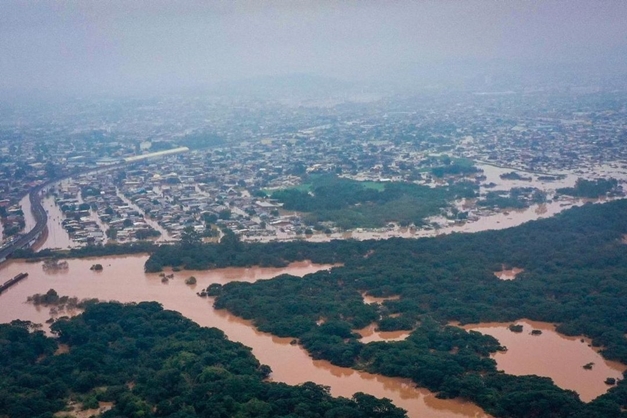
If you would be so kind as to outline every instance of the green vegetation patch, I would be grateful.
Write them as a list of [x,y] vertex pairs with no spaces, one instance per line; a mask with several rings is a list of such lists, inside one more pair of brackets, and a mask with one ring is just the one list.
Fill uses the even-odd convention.
[[613,178],[606,179],[588,180],[580,178],[576,182],[575,186],[570,188],[561,188],[557,189],[557,193],[581,198],[597,198],[605,196],[609,193],[617,191],[618,181]]
[[369,189],[373,189],[381,192],[385,190],[385,182],[366,181],[362,181],[361,183],[364,188]]
[[[210,289],[217,297],[215,305],[252,321],[261,329],[278,335],[298,338],[313,357],[386,375],[407,377],[445,397],[461,396],[473,401],[495,416],[514,417],[619,417],[627,406],[627,384],[622,380],[606,394],[587,404],[580,401],[576,393],[556,387],[550,379],[533,376],[510,376],[497,372],[487,355],[498,349],[498,345],[461,330],[452,331],[446,324],[451,321],[470,323],[497,321],[512,322],[521,318],[558,323],[558,331],[570,335],[590,336],[606,358],[627,363],[627,248],[621,240],[627,232],[627,201],[622,200],[600,205],[590,204],[569,210],[553,218],[528,223],[515,228],[471,234],[458,234],[415,240],[397,238],[381,241],[326,243],[344,266],[298,278],[286,276],[254,283],[231,283]],[[415,329],[406,341],[363,344],[353,331],[375,321],[380,329]],[[493,275],[504,265],[525,268],[513,281],[501,281]],[[381,305],[366,305],[360,300],[363,292],[379,297],[398,295],[399,300],[387,300]],[[284,255],[294,249],[287,246]]]
[[[404,417],[404,412],[390,403],[359,392],[351,399],[330,397],[328,389],[310,382],[295,386],[265,381],[271,371],[268,366],[260,365],[247,347],[227,340],[221,330],[201,327],[177,313],[163,310],[155,301],[136,304],[102,303],[89,304],[83,314],[75,318],[56,321],[51,327],[58,339],[46,337],[41,331],[34,331],[32,323],[20,321],[0,325],[0,416],[16,417],[49,418],[64,408],[69,400],[78,401],[85,406],[96,407],[100,401],[113,402],[113,408],[102,414],[102,418],[125,417],[174,417],[178,418],[205,417],[227,418],[234,417]],[[64,353],[55,355],[59,343],[66,345]]]
[[18,249],[13,253],[12,258],[23,258],[36,260],[50,258],[58,259],[63,258],[82,258],[134,254],[149,253],[155,251],[159,246],[149,241],[140,241],[138,242],[119,244],[108,243],[104,245],[92,245],[64,250],[44,249],[36,252],[31,248]]
[[336,263],[345,258],[361,254],[365,251],[358,243],[337,240],[333,246],[303,241],[288,242],[252,243],[243,242],[231,230],[227,230],[219,243],[201,243],[199,239],[195,239],[185,232],[181,235],[181,242],[176,245],[161,245],[155,248],[145,264],[145,272],[160,272],[165,267],[182,268],[192,270],[202,270],[232,266],[243,267],[259,266],[264,267],[286,267],[290,262],[309,260],[317,263],[328,264]]
[[383,227],[389,222],[398,222],[402,225],[414,224],[419,225],[423,223],[424,218],[438,214],[442,208],[448,207],[453,200],[464,197],[471,198],[476,195],[477,186],[467,181],[434,188],[408,183],[388,182],[390,183],[361,182],[337,177],[333,175],[320,175],[311,177],[306,190],[295,188],[276,191],[271,196],[283,203],[285,209],[308,213],[304,220],[310,224],[329,221],[344,229],[360,227],[373,228]]
[[434,176],[442,178],[448,176],[465,176],[478,173],[480,170],[474,166],[474,162],[472,160],[464,158],[452,158],[445,155],[438,158],[437,166],[431,168],[431,172]]

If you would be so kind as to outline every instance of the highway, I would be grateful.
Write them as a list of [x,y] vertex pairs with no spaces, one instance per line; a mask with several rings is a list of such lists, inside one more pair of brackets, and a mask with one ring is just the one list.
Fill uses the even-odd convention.
[[47,215],[42,205],[42,200],[39,195],[39,191],[54,181],[49,181],[30,190],[29,194],[29,198],[31,205],[31,211],[36,221],[36,224],[34,228],[16,240],[8,247],[0,250],[0,262],[4,262],[8,258],[17,250],[31,245],[32,241],[36,240],[46,227],[47,223]]
[[94,168],[78,171],[66,176],[50,180],[30,190],[29,194],[29,198],[31,205],[31,211],[36,222],[35,227],[24,235],[17,239],[7,247],[0,250],[0,263],[6,261],[16,250],[31,246],[47,226],[47,214],[42,204],[42,200],[38,193],[43,189],[53,183],[82,174],[92,173],[117,169],[130,164],[130,162],[123,162],[125,163],[116,164],[103,167]]
[[139,163],[148,158],[156,158],[166,156],[175,153],[186,152],[190,150],[185,147],[143,155],[139,158],[128,158],[119,163],[106,166],[75,171],[71,174],[50,180],[30,190],[29,194],[29,198],[31,205],[31,211],[35,219],[36,223],[35,227],[24,235],[12,243],[7,247],[0,250],[0,264],[7,260],[16,250],[31,246],[45,229],[47,225],[47,214],[42,204],[42,200],[38,193],[43,189],[53,183],[69,178],[84,174],[100,172],[112,170]]

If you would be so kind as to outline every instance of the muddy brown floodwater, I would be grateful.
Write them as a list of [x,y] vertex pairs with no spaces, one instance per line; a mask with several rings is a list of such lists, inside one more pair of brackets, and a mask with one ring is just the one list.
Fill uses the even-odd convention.
[[[605,360],[595,349],[591,347],[589,339],[580,337],[570,337],[557,333],[553,324],[526,320],[521,320],[514,323],[523,325],[523,332],[519,333],[513,332],[508,329],[509,323],[492,323],[470,324],[462,327],[467,330],[473,330],[490,335],[498,339],[501,345],[506,346],[508,350],[504,352],[498,352],[492,357],[496,360],[498,369],[514,375],[534,375],[551,377],[557,386],[576,391],[582,400],[587,402],[603,394],[612,386],[605,385],[604,380],[609,377],[622,379],[622,372],[626,370],[627,366],[617,362]],[[532,335],[531,330],[541,330],[541,335]],[[592,369],[584,369],[584,365],[592,363]]]
[[371,324],[364,328],[354,331],[362,336],[361,342],[365,343],[381,341],[401,341],[406,339],[412,331],[378,331],[376,328],[376,324]]
[[514,280],[518,274],[524,272],[524,269],[515,267],[510,269],[505,269],[505,267],[503,267],[501,271],[495,272],[494,271],[495,276],[499,278],[501,280]]
[[[147,274],[142,271],[147,255],[136,255],[74,260],[68,260],[69,266],[68,270],[44,271],[41,263],[27,263],[16,259],[0,266],[0,281],[5,281],[21,272],[30,273],[27,278],[0,295],[0,322],[8,322],[14,319],[21,319],[43,324],[50,316],[50,309],[43,307],[35,307],[25,302],[27,297],[37,293],[44,293],[53,287],[60,295],[126,302],[158,301],[167,309],[175,310],[201,325],[220,328],[232,341],[238,341],[252,348],[259,361],[270,366],[273,370],[272,379],[290,384],[298,384],[309,381],[330,387],[332,395],[349,397],[359,391],[379,397],[390,398],[394,404],[407,410],[410,417],[446,418],[451,417],[484,417],[489,416],[474,404],[455,400],[441,400],[425,389],[417,389],[409,380],[385,377],[331,365],[328,361],[312,360],[301,347],[292,345],[289,338],[279,338],[257,331],[249,322],[212,308],[212,300],[198,297],[195,293],[212,283],[226,283],[232,281],[252,281],[271,278],[279,274],[287,273],[300,276],[333,266],[327,265],[314,265],[308,262],[294,263],[285,268],[235,268],[207,271],[190,271],[176,272],[166,285],[157,274]],[[101,272],[89,271],[93,263],[101,263],[105,269]],[[193,275],[198,280],[195,286],[184,285],[185,279]]]
[[63,214],[60,208],[56,205],[53,196],[43,198],[42,204],[48,216],[47,229],[47,234],[46,239],[42,241],[37,249],[39,250],[50,248],[55,248],[66,249],[80,246],[79,244],[71,240],[68,233],[61,225],[61,223],[64,218]]
[[377,297],[369,295],[368,295],[364,292],[362,295],[365,304],[381,304],[386,301],[390,300],[399,300],[401,296],[397,295],[382,297]]

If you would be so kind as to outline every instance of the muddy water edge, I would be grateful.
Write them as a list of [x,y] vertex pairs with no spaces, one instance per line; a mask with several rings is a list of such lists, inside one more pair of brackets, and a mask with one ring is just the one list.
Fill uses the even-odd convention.
[[[21,272],[27,272],[30,276],[0,295],[0,322],[8,322],[14,319],[28,320],[43,324],[50,316],[50,308],[36,307],[26,302],[27,297],[37,293],[44,293],[52,288],[62,295],[124,302],[159,301],[165,308],[177,311],[201,325],[220,328],[231,340],[240,342],[252,348],[254,354],[260,362],[269,365],[273,369],[272,379],[290,384],[297,384],[310,381],[330,387],[332,395],[349,397],[360,391],[379,397],[389,398],[396,405],[407,410],[410,417],[488,417],[480,408],[471,403],[454,400],[441,400],[425,389],[418,389],[408,380],[381,376],[335,366],[326,361],[312,360],[301,347],[290,344],[291,339],[275,337],[258,331],[248,322],[222,311],[213,309],[211,299],[197,297],[196,292],[212,283],[226,283],[232,281],[252,281],[271,278],[284,273],[300,276],[333,266],[327,265],[315,265],[308,262],[291,263],[287,268],[231,268],[207,271],[189,271],[175,272],[173,278],[164,283],[158,274],[146,274],[143,270],[147,255],[134,255],[70,260],[68,269],[54,271],[42,269],[42,262],[30,263],[20,260],[13,260],[0,266],[0,280],[5,281]],[[91,271],[90,267],[96,263],[103,264],[103,272]],[[197,285],[186,285],[184,280],[193,275],[197,280]],[[73,312],[58,312],[59,316]]]
[[529,375],[533,374],[552,378],[556,385],[562,388],[576,391],[584,402],[588,402],[606,392],[611,387],[604,383],[606,378],[622,379],[622,374],[627,368],[624,364],[604,359],[597,349],[593,348],[589,339],[581,337],[570,337],[556,332],[554,324],[523,319],[512,324],[522,326],[521,332],[514,332],[508,327],[513,323],[489,323],[471,324],[461,327],[467,330],[472,330],[495,337],[503,346],[507,347],[507,351],[494,353],[493,357],[496,361],[498,369],[512,375]]

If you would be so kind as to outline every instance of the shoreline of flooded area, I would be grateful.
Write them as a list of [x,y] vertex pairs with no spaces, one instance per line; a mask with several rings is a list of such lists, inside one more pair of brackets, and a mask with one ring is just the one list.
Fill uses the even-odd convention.
[[353,331],[358,334],[362,337],[359,341],[365,344],[372,342],[378,342],[385,341],[383,342],[403,341],[411,334],[412,330],[388,331],[382,331],[378,330],[376,324],[374,323],[360,329]]
[[[339,367],[322,360],[313,360],[302,347],[290,344],[292,338],[280,338],[258,331],[250,322],[213,308],[211,298],[200,298],[195,293],[213,283],[227,283],[231,281],[252,281],[271,278],[285,273],[299,276],[334,267],[330,265],[316,265],[306,261],[291,264],[284,268],[233,268],[203,271],[189,271],[173,272],[174,277],[164,283],[159,273],[144,273],[143,267],[148,255],[133,255],[76,259],[69,259],[67,268],[56,270],[44,270],[41,262],[27,262],[23,260],[12,260],[0,266],[0,275],[12,277],[21,272],[29,272],[29,277],[0,295],[0,322],[8,322],[14,319],[21,319],[43,324],[50,318],[50,308],[26,303],[27,297],[37,293],[42,294],[53,288],[59,295],[76,297],[80,299],[91,298],[124,302],[157,301],[167,309],[174,310],[203,326],[220,328],[230,340],[240,342],[252,348],[253,353],[261,363],[269,365],[273,369],[272,380],[294,385],[310,381],[330,387],[331,395],[349,397],[359,391],[381,398],[390,398],[395,405],[407,410],[410,417],[427,416],[437,418],[460,417],[488,417],[479,407],[469,402],[437,399],[434,394],[425,389],[417,388],[408,380],[371,374],[349,368]],[[103,266],[103,271],[97,272],[89,269],[96,262]],[[197,281],[195,285],[186,285],[184,280],[193,275]],[[65,315],[69,312],[57,311],[57,316]]]
[[503,265],[501,270],[499,271],[494,272],[494,275],[501,280],[512,280],[516,279],[519,274],[524,272],[525,270],[523,268],[513,267],[508,269]]
[[[622,379],[627,366],[619,362],[604,359],[597,349],[591,346],[591,339],[580,336],[571,337],[558,333],[554,324],[522,319],[514,322],[468,324],[460,327],[468,331],[472,330],[495,337],[507,350],[493,354],[498,369],[513,375],[534,375],[550,377],[558,387],[576,391],[584,402],[588,402],[605,393],[612,387],[604,382],[607,377]],[[520,332],[510,330],[510,325],[522,325]]]
[[[427,222],[434,222],[441,226],[419,229],[408,227],[404,227],[394,224],[385,228],[375,229],[357,228],[353,230],[328,234],[318,233],[308,236],[296,236],[285,233],[267,237],[242,237],[242,240],[249,242],[286,242],[298,240],[303,240],[313,242],[329,242],[333,240],[344,239],[367,240],[373,239],[377,240],[395,238],[408,238],[413,239],[433,237],[455,233],[473,233],[491,230],[500,230],[518,226],[531,221],[552,217],[568,209],[586,204],[602,204],[614,200],[624,199],[625,197],[615,199],[585,199],[567,198],[539,204],[534,204],[524,209],[491,211],[471,221],[457,222],[452,222],[441,216],[428,218]],[[462,207],[464,201],[457,203]]]
[[[396,237],[413,238],[430,237],[458,232],[474,232],[503,229],[520,225],[526,222],[553,216],[569,208],[586,204],[590,200],[563,197],[538,204],[534,203],[522,209],[496,209],[471,207],[472,215],[466,220],[449,219],[443,216],[435,216],[425,219],[427,225],[421,228],[413,227],[402,227],[393,221],[384,228],[356,228],[345,231],[338,231],[328,234],[317,232],[311,235],[299,235],[292,231],[274,231],[269,235],[240,236],[243,241],[258,242],[304,240],[315,242],[326,242],[336,239],[386,239]],[[480,192],[483,197],[488,191],[533,187],[552,195],[558,188],[574,186],[579,176],[591,179],[606,177],[613,177],[622,182],[627,182],[627,173],[609,165],[603,165],[577,170],[571,170],[548,175],[556,180],[541,180],[546,174],[529,172],[519,168],[511,168],[499,166],[483,161],[474,161],[485,177],[480,183]],[[70,239],[67,232],[61,225],[64,216],[49,195],[42,200],[49,216],[48,223],[48,234],[38,245],[39,249],[76,247],[84,245]],[[34,219],[30,211],[30,203],[27,196],[20,201],[24,214],[27,230],[34,225]],[[173,237],[162,227],[148,218],[146,222],[161,233],[155,242],[167,242]],[[512,172],[523,173],[518,180],[500,177]],[[464,207],[466,200],[462,199],[452,203],[458,210]],[[65,179],[49,186],[53,187],[68,183],[73,179]],[[131,202],[116,189],[119,196],[127,202]],[[94,212],[89,215],[101,224]],[[602,202],[607,199],[601,198],[593,202]],[[105,225],[100,225],[103,233]]]

